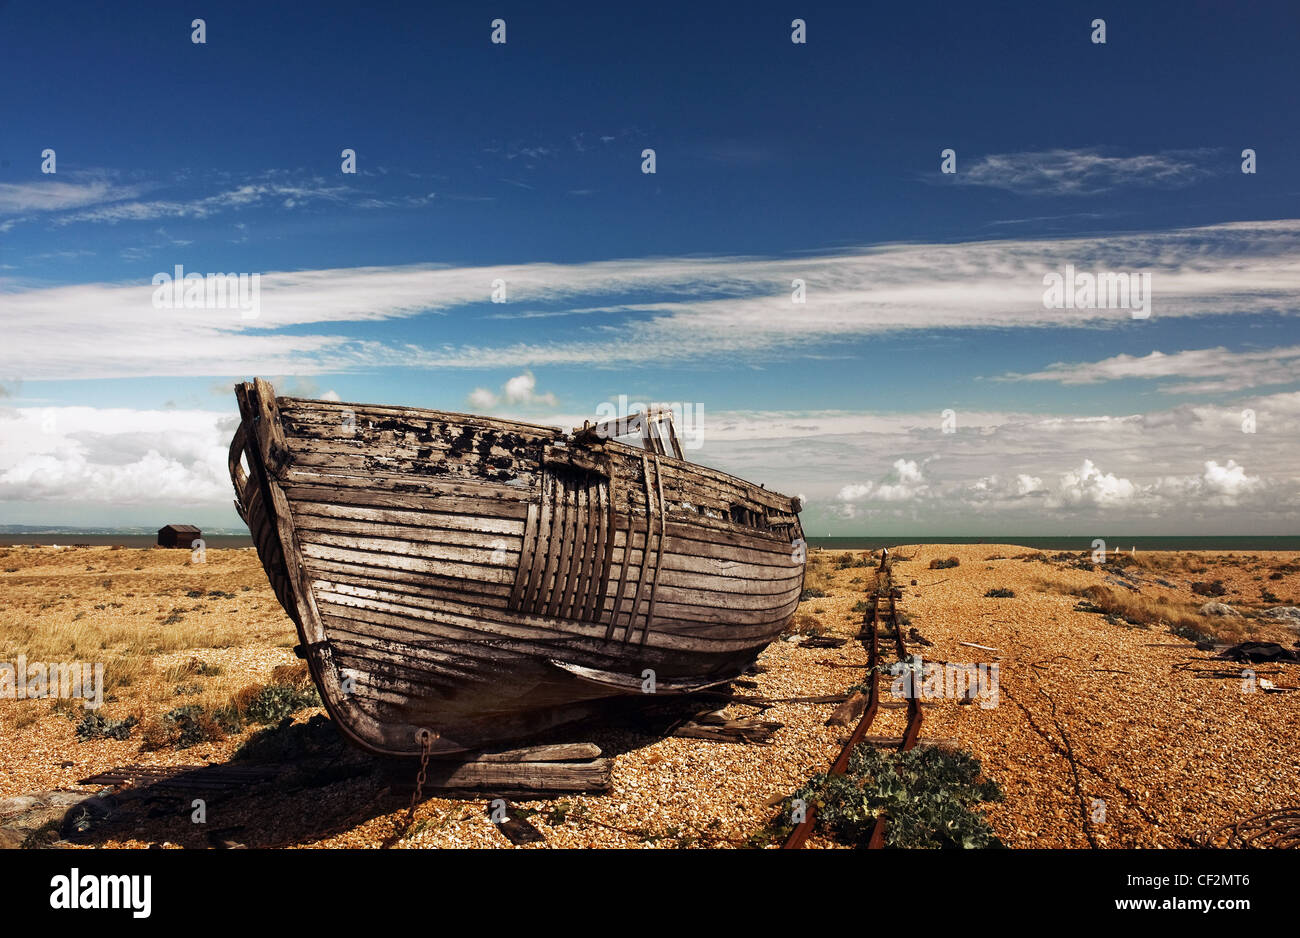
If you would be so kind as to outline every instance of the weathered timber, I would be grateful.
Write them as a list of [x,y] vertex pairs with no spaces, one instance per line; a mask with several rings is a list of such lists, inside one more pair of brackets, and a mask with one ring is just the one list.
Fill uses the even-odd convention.
[[681,724],[670,733],[674,736],[720,742],[752,744],[767,744],[783,725],[779,722],[744,719],[714,723],[694,720]]
[[453,755],[482,768],[482,752],[572,719],[592,717],[606,698],[643,693],[647,679],[665,694],[717,686],[740,676],[797,608],[805,568],[791,544],[801,537],[798,500],[682,459],[671,433],[645,430],[646,448],[516,421],[436,411],[276,397],[269,383],[259,380],[236,387],[242,418],[229,452],[236,501],[278,598],[299,629],[300,646],[329,714],[348,740],[379,754],[414,756],[422,730],[432,730],[432,756],[442,772]]
[[431,761],[428,768],[424,790],[460,790],[554,792],[603,792],[610,788],[611,760],[602,758],[586,762],[475,762],[450,765]]
[[825,725],[846,726],[857,721],[867,707],[869,700],[868,695],[860,691],[856,691],[838,705],[827,720]]
[[537,746],[503,751],[448,755],[434,757],[455,759],[467,764],[471,762],[483,763],[564,762],[573,762],[598,758],[601,754],[600,747],[592,743],[569,743]]

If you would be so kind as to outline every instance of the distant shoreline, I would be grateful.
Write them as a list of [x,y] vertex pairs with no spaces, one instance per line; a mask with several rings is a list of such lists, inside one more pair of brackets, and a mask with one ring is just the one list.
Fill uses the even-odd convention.
[[1300,551],[1300,535],[1179,536],[1143,536],[1098,534],[1091,536],[1038,536],[992,535],[977,537],[900,535],[895,537],[807,537],[809,547],[828,549],[855,550],[873,550],[907,544],[1010,544],[1038,550],[1071,551],[1093,551],[1093,540],[1103,539],[1107,550],[1170,551],[1200,550],[1213,551]]
[[[1168,551],[1193,550],[1220,551],[1300,551],[1300,535],[1174,536],[1037,536],[991,535],[980,537],[899,535],[892,537],[807,537],[809,547],[831,550],[873,550],[907,544],[992,544],[1015,545],[1034,550],[1069,551],[1092,551],[1095,538],[1102,537],[1108,550]],[[156,546],[156,534],[82,534],[75,532],[59,532],[0,534],[0,546],[117,546],[125,548],[147,548]],[[250,535],[213,534],[203,536],[205,547],[212,549],[236,549],[253,547]]]
[[[0,546],[9,547],[29,545],[36,546],[117,546],[125,548],[148,548],[157,546],[157,534],[82,534],[74,532],[54,532],[47,533],[0,534]],[[205,548],[216,549],[234,549],[254,546],[250,535],[202,535]]]

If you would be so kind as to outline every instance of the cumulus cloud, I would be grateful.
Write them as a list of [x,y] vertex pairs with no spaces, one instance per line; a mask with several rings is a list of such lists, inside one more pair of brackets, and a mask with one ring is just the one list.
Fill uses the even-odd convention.
[[1225,465],[1221,466],[1215,461],[1211,460],[1205,463],[1205,470],[1202,479],[1207,489],[1215,493],[1234,497],[1246,493],[1259,486],[1261,479],[1246,474],[1245,469],[1230,458]]
[[499,401],[497,394],[485,388],[478,387],[474,389],[467,397],[469,404],[477,411],[483,411],[490,410],[496,407]]
[[[783,491],[803,491],[810,500],[803,517],[809,534],[864,533],[889,523],[893,532],[1012,534],[1118,530],[1169,533],[1289,533],[1300,520],[1300,474],[1295,467],[1300,425],[1300,392],[1244,399],[1233,406],[1184,405],[1138,414],[1051,415],[961,411],[956,433],[944,434],[939,412],[884,415],[836,411],[763,415],[713,414],[710,419],[704,450],[692,457]],[[1241,407],[1255,410],[1259,432],[1243,433]],[[763,424],[778,427],[777,435],[768,435]]]
[[923,463],[900,458],[895,460],[889,473],[879,482],[852,483],[842,487],[837,496],[849,516],[855,515],[854,502],[901,502],[924,496],[929,490],[922,471]]
[[[1247,399],[1240,403],[1256,411],[1258,433],[1243,433],[1239,408],[1189,404],[1142,414],[1056,415],[961,411],[956,433],[943,433],[940,412],[880,414],[843,411],[709,411],[701,449],[687,454],[692,460],[803,498],[805,531],[811,536],[869,533],[890,525],[888,533],[1013,534],[1072,532],[1101,536],[1108,532],[1287,534],[1300,525],[1300,485],[1295,442],[1300,436],[1300,392]],[[0,407],[0,509],[10,521],[49,520],[58,511],[80,523],[102,523],[121,505],[194,504],[235,526],[225,454],[236,419],[229,411]],[[582,418],[547,413],[530,419],[558,427],[577,426]],[[502,404],[504,386],[492,396]],[[530,385],[516,384],[517,397]]]
[[81,407],[25,408],[3,413],[0,426],[0,502],[58,501],[84,503],[137,504],[165,501],[201,504],[229,500],[232,492],[224,458],[234,426],[229,414],[168,409],[151,411]]
[[1017,474],[1014,483],[1015,494],[1022,496],[1032,494],[1042,490],[1042,479],[1038,477],[1025,474]]
[[[1185,513],[1205,515],[1225,509],[1251,504],[1260,513],[1269,511],[1268,498],[1270,486],[1260,475],[1251,475],[1231,457],[1222,464],[1215,460],[1205,460],[1198,471],[1179,473],[1153,472],[1139,482],[1101,467],[1087,456],[1076,465],[1055,474],[1055,482],[1044,482],[1044,477],[1023,473],[985,476],[968,483],[959,483],[936,495],[953,503],[981,509],[987,514],[1014,514],[1018,506],[1033,505],[1040,516],[1062,521],[1074,518],[1146,520],[1165,518],[1168,522]],[[1146,460],[1151,468],[1172,469],[1176,460]],[[1036,461],[1049,462],[1047,453],[1041,453]],[[1275,505],[1279,508],[1286,502],[1285,497]]]
[[475,388],[468,397],[469,403],[478,410],[491,410],[502,404],[530,407],[555,407],[558,402],[554,394],[549,392],[539,394],[536,390],[536,377],[530,372],[525,372],[508,379],[503,385],[499,394],[482,387]]
[[1007,500],[1047,495],[1042,478],[1025,473],[1019,473],[1009,477],[995,473],[991,475],[981,477],[967,484],[965,490],[966,497],[974,501],[985,501],[994,499]]
[[552,393],[536,394],[536,380],[532,372],[526,372],[509,379],[504,386],[504,396],[507,403],[534,404],[554,406],[557,401]]
[[1068,505],[1078,505],[1083,504],[1110,507],[1122,504],[1137,495],[1139,490],[1130,480],[1118,477],[1113,473],[1104,473],[1089,459],[1084,459],[1079,468],[1068,471],[1062,475],[1056,493],[1061,503]]

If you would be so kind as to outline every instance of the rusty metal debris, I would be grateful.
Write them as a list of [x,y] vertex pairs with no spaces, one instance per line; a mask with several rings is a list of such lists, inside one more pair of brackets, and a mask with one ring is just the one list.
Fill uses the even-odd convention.
[[516,805],[505,799],[494,799],[487,804],[486,813],[498,831],[515,846],[545,842],[545,838],[541,831],[528,820],[528,815]]
[[1300,654],[1277,643],[1249,641],[1233,645],[1220,652],[1216,657],[1241,663],[1282,662],[1300,662]]
[[1238,849],[1245,848],[1300,849],[1300,807],[1293,806],[1261,812],[1232,823],[1202,832],[1193,838],[1194,845],[1203,848],[1217,848]]

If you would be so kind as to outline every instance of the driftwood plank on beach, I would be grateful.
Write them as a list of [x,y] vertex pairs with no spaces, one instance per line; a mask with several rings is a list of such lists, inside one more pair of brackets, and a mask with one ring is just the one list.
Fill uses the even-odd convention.
[[671,731],[672,736],[720,742],[751,744],[769,744],[773,736],[784,725],[778,722],[747,719],[738,719],[719,722],[707,722],[695,720],[687,721]]

